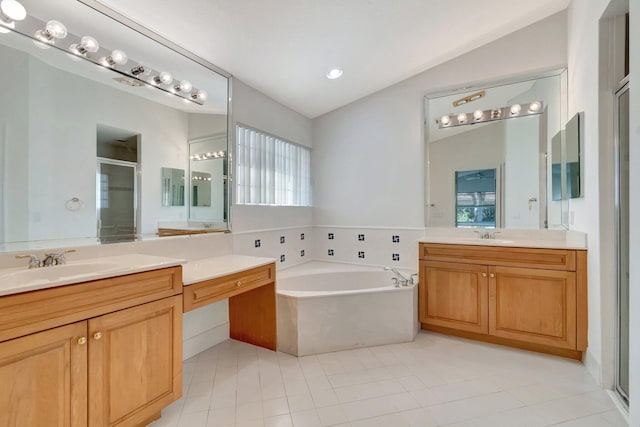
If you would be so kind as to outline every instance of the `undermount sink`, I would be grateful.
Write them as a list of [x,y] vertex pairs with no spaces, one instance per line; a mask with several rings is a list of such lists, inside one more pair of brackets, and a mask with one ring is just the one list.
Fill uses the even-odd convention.
[[8,287],[30,286],[35,283],[50,282],[58,281],[62,279],[78,277],[79,276],[92,275],[112,270],[118,267],[118,264],[97,262],[95,263],[85,263],[69,264],[31,269],[14,270],[10,272],[0,273],[0,283],[3,288]]

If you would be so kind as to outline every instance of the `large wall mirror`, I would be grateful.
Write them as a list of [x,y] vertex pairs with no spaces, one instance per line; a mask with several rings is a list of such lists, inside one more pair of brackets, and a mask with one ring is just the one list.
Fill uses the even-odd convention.
[[476,86],[432,95],[425,98],[426,118],[425,122],[427,171],[426,176],[426,225],[433,227],[536,229],[545,228],[564,228],[566,201],[554,201],[552,195],[551,165],[552,139],[558,134],[565,120],[566,102],[566,71],[557,71],[537,78]]
[[[168,222],[189,224],[191,191],[185,186],[184,195],[167,194],[167,182],[179,181],[180,177],[168,170],[188,171],[190,167],[190,141],[214,137],[226,154],[228,129],[229,78],[214,66],[178,48],[159,43],[151,32],[139,32],[113,18],[125,19],[90,0],[19,0],[27,12],[23,20],[19,13],[12,24],[0,26],[0,67],[5,82],[0,109],[0,250],[11,251],[32,247],[132,240],[157,234],[159,223]],[[209,204],[222,211],[204,219],[216,219],[212,226],[227,229],[228,219],[226,180],[221,178],[209,195]],[[227,163],[226,155],[217,162]]]

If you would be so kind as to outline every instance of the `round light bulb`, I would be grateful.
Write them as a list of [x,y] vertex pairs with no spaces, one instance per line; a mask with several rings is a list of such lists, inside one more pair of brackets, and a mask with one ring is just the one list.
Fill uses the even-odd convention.
[[153,79],[157,82],[155,83],[169,84],[173,81],[173,77],[170,73],[166,72],[160,72],[158,76]]
[[51,20],[47,22],[45,29],[48,34],[53,37],[59,39],[64,39],[67,35],[67,28],[60,22],[55,20]]
[[467,119],[467,114],[465,113],[460,113],[459,115],[458,113],[457,119],[459,123],[465,123]]
[[90,36],[83,36],[81,39],[80,46],[85,50],[92,53],[97,52],[99,48],[99,44],[97,40],[94,38]]
[[326,77],[329,79],[335,79],[340,78],[343,74],[343,70],[339,68],[332,68],[326,75]]
[[476,110],[475,112],[474,110],[473,116],[475,120],[479,120],[482,119],[483,115],[483,111],[481,110]]
[[511,115],[518,115],[521,111],[522,108],[520,104],[515,104],[511,106],[510,111]]
[[221,156],[221,157],[225,155],[225,152],[221,150],[221,151],[218,152],[219,156]]
[[176,90],[184,92],[188,92],[191,91],[192,87],[192,85],[190,81],[186,80],[182,80],[175,88]]
[[128,57],[124,51],[117,49],[113,50],[110,56],[110,57],[114,63],[119,65],[123,65],[128,61]]
[[534,101],[536,102],[531,103],[529,107],[529,111],[532,113],[538,112],[541,108],[542,106],[540,102],[538,101]]
[[440,119],[440,123],[444,126],[446,126],[450,124],[450,117],[447,115],[443,115]]
[[194,101],[195,100],[203,102],[208,98],[208,94],[206,91],[202,90],[197,90],[191,93],[191,97]]
[[7,18],[14,21],[20,21],[25,19],[27,14],[26,10],[22,4],[15,0],[2,0],[0,3],[0,12]]

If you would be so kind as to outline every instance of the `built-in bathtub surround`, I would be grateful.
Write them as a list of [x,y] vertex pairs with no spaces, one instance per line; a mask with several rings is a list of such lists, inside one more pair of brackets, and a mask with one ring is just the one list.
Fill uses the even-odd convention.
[[312,258],[313,230],[311,226],[305,227],[277,228],[265,230],[260,230],[237,232],[233,232],[233,253],[236,254],[272,258],[277,260],[276,266],[279,269],[291,267],[308,261]]
[[362,265],[387,266],[387,265],[416,270],[417,268],[418,240],[424,236],[424,228],[383,228],[369,227],[365,228],[332,226],[314,226],[314,259],[333,262],[353,263]]
[[[419,330],[417,313],[418,295],[417,285],[409,283],[405,286],[393,286],[394,273],[378,268],[315,261],[279,272],[277,290],[278,314],[278,347],[280,351],[300,356],[378,345],[412,341]],[[409,270],[401,273],[408,278],[417,271]]]

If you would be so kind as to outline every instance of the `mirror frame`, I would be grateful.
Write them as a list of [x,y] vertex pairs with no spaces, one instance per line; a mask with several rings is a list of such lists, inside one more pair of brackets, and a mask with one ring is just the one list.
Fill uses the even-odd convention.
[[[568,73],[567,68],[557,68],[531,74],[522,74],[514,77],[458,84],[433,91],[423,96],[423,117],[424,165],[424,188],[425,196],[424,223],[427,228],[432,227],[429,221],[431,204],[429,195],[430,183],[429,172],[430,168],[429,147],[430,125],[429,100],[470,91],[479,91],[484,89],[558,76],[560,80],[560,118],[559,122],[562,130],[567,121],[568,101],[567,91],[568,85]],[[544,189],[545,199],[544,213],[545,221],[544,227],[540,227],[536,230],[549,229],[568,229],[567,217],[568,209],[568,204],[566,200],[562,201],[560,207],[560,216],[558,223],[551,224],[548,218],[550,198],[549,187],[551,182],[550,171],[550,154],[548,145],[546,160],[544,167],[546,184]]]

